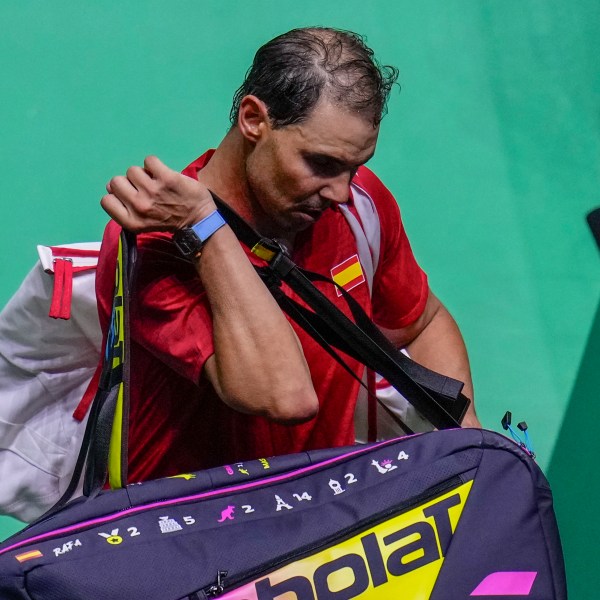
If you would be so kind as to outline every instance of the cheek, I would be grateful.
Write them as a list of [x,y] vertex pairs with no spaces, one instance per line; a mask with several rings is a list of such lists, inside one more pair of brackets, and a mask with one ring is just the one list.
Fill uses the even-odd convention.
[[247,176],[253,187],[262,191],[263,195],[266,193],[271,197],[281,196],[289,186],[291,178],[289,167],[281,157],[274,147],[270,145],[267,145],[257,150],[249,157],[247,165]]
[[306,197],[311,196],[318,192],[321,187],[321,182],[309,169],[301,164],[282,164],[279,169],[276,176],[277,187],[283,195],[293,200],[302,199]]
[[308,197],[315,195],[322,188],[320,179],[314,176],[308,165],[297,156],[291,158],[289,153],[274,145],[269,145],[262,148],[260,152],[256,152],[250,156],[247,165],[247,176],[252,188],[271,204],[272,209],[277,207],[283,210]]
[[263,211],[267,214],[273,216],[285,211],[289,202],[287,200],[286,178],[280,171],[274,170],[274,163],[268,160],[264,161],[257,159],[248,161],[246,169],[246,175],[248,184],[257,202]]

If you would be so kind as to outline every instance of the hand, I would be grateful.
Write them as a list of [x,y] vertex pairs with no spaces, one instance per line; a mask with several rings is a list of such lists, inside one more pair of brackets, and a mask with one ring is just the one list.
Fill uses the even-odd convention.
[[148,156],[144,162],[144,168],[133,166],[128,169],[125,176],[114,176],[105,187],[109,193],[101,198],[101,206],[111,217],[125,229],[137,233],[145,231],[171,231],[195,224],[215,210],[216,206],[208,189],[198,181],[183,175],[169,168],[155,156]]

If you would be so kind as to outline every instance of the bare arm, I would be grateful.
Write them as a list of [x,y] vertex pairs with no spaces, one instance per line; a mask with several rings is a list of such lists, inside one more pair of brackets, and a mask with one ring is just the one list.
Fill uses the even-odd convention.
[[417,363],[443,374],[464,382],[463,393],[472,400],[462,424],[465,427],[482,427],[475,413],[472,380],[466,348],[461,334],[456,323],[448,311],[434,294],[430,292],[424,312],[418,320],[406,328],[395,330],[388,330],[381,328],[388,338],[399,347],[406,347],[410,355]]
[[[256,273],[233,232],[227,225],[214,233],[205,244],[200,257],[195,260],[195,266],[207,293],[213,315],[214,343],[215,353],[205,362],[205,373],[224,402],[238,411],[266,416],[277,421],[293,423],[309,419],[316,414],[318,403],[301,346],[294,332],[273,298]],[[125,176],[114,177],[107,186],[108,194],[102,198],[101,204],[108,214],[124,228],[136,232],[156,230],[173,230],[194,224],[210,214],[216,207],[207,188],[197,181],[171,170],[155,157],[147,157],[143,168],[131,167]]]

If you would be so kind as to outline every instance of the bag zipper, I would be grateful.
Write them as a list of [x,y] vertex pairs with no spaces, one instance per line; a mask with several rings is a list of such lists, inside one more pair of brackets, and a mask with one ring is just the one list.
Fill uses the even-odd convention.
[[187,596],[187,600],[196,600],[200,598],[212,599],[243,585],[286,565],[310,555],[321,549],[325,549],[334,542],[342,542],[354,536],[358,532],[369,528],[407,511],[436,497],[466,482],[459,474],[434,486],[428,490],[392,508],[381,511],[325,538],[316,543],[312,543],[302,548],[286,554],[273,561],[226,580],[227,570],[219,570],[215,583],[205,587]]

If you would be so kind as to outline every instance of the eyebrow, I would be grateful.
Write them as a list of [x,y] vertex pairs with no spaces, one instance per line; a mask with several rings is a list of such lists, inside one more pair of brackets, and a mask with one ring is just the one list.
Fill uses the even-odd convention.
[[375,153],[370,154],[365,161],[360,163],[357,165],[353,163],[348,163],[343,160],[328,154],[325,154],[317,152],[305,152],[304,154],[306,157],[330,162],[340,167],[344,167],[351,168],[355,169],[362,165],[366,164],[373,157]]

